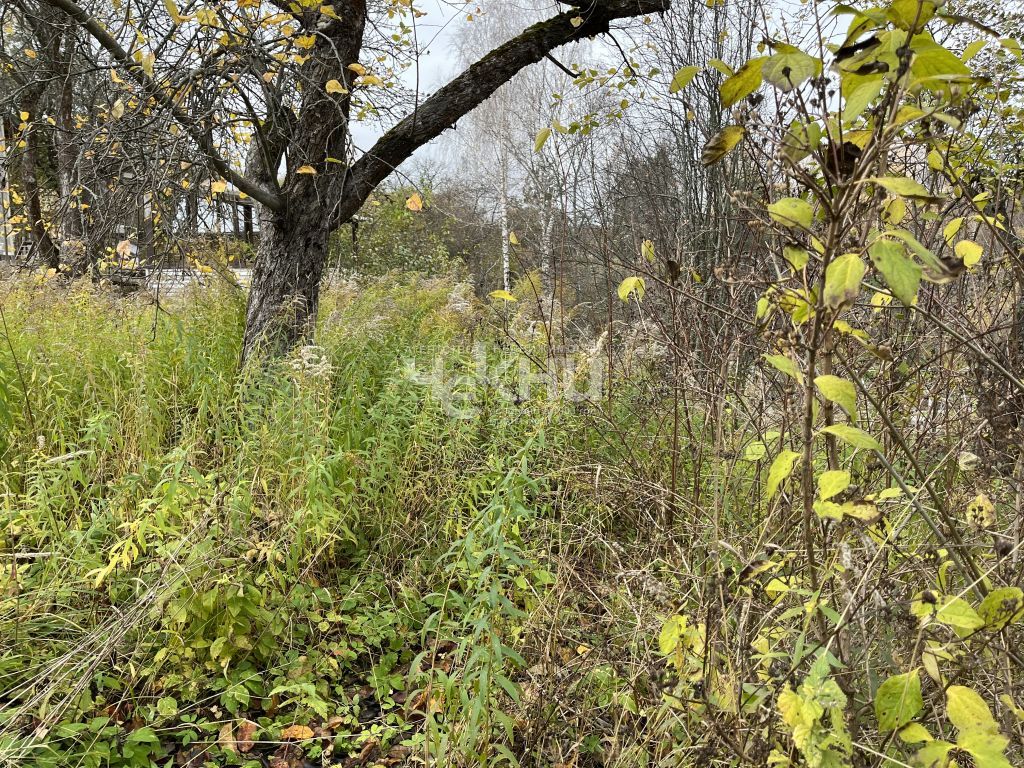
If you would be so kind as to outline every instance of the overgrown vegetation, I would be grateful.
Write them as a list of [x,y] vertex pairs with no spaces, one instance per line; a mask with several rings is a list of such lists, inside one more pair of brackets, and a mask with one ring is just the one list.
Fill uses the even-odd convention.
[[[1024,298],[1018,202],[1021,52],[1011,15],[923,0],[794,9],[802,34],[781,40],[755,0],[674,10],[651,36],[669,50],[617,48],[626,66],[566,72],[578,101],[564,100],[524,146],[508,123],[515,92],[506,90],[468,133],[488,143],[472,183],[360,191],[371,202],[323,243],[268,189],[282,247],[296,238],[319,255],[293,274],[313,300],[288,306],[317,320],[288,332],[304,341],[246,361],[244,333],[257,291],[223,280],[240,250],[189,240],[206,283],[169,297],[112,285],[117,269],[82,275],[58,266],[12,274],[0,299],[0,637],[0,763],[22,766],[537,766],[742,766],[1004,768],[1024,763]],[[168,2],[169,18],[201,42],[219,24],[241,24],[259,9],[221,19],[204,7],[196,28]],[[289,179],[298,201],[330,173],[304,164]],[[569,11],[522,34],[513,48],[548,29],[597,24]],[[627,114],[634,98],[646,119],[666,118],[651,148]],[[284,264],[270,239],[261,242],[257,270]],[[507,37],[500,17],[489,21],[485,52]],[[527,88],[534,109],[555,87],[542,79]],[[229,193],[226,181],[206,177],[211,205]],[[349,63],[367,93],[386,82]],[[341,80],[327,81],[325,94],[351,97]],[[604,2],[604,12],[628,17],[638,9]],[[48,225],[40,201],[31,236]],[[615,148],[593,149],[616,130]]]

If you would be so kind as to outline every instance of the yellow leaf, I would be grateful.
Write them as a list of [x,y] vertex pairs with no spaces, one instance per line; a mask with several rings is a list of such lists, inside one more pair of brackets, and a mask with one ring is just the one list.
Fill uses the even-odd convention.
[[172,20],[176,24],[180,24],[183,18],[174,0],[164,0],[164,4]]
[[405,206],[408,210],[416,212],[421,211],[423,207],[423,201],[421,196],[419,193],[415,193],[407,199]]
[[310,727],[303,725],[293,725],[286,728],[281,731],[281,739],[286,740],[304,740],[314,738],[314,732]]
[[509,235],[509,240],[510,244],[515,245],[519,245],[519,240],[514,231],[511,231]]
[[120,119],[124,115],[125,109],[125,105],[121,99],[117,99],[114,104],[111,110],[111,115],[115,120]]
[[345,94],[349,92],[338,79],[332,79],[327,82],[325,86],[327,93],[336,94]]
[[33,59],[37,59],[37,53],[33,49],[25,48],[24,52],[28,58]]
[[384,85],[383,79],[375,75],[364,75],[357,78],[356,83],[363,86],[378,85]]
[[573,27],[578,27],[583,24],[584,19],[580,16],[576,16],[572,18],[571,17],[570,22]]
[[550,128],[542,128],[536,136],[534,146],[534,153],[540,152],[540,151],[552,133]]
[[295,38],[295,44],[302,49],[310,49],[315,45],[316,39],[315,35],[303,35]]
[[738,125],[731,125],[724,128],[707,142],[703,149],[701,159],[704,165],[710,165],[718,162],[734,149],[745,135],[745,129]]
[[272,82],[275,76],[275,72],[269,71],[261,75],[264,82],[268,83]]
[[207,8],[197,10],[195,16],[200,25],[214,27],[218,27],[218,18],[215,10]]
[[361,64],[357,63],[352,63],[347,66],[347,69],[351,71],[360,76],[365,74],[366,72],[365,68]]
[[303,165],[296,170],[297,174],[311,175],[315,175],[317,173],[316,169],[309,165]]
[[227,186],[227,182],[224,180],[218,180],[212,182],[210,186],[211,192],[217,194],[226,192]]
[[30,113],[26,111],[21,111],[20,113],[20,117],[21,121],[25,122],[29,121],[30,117]]
[[646,261],[652,263],[655,259],[655,249],[653,241],[645,238],[641,245],[641,255]]
[[506,290],[501,289],[499,290],[495,290],[488,294],[490,298],[503,300],[507,302],[513,302],[517,301],[516,297]]
[[955,244],[954,250],[957,256],[960,257],[965,267],[971,268],[977,265],[980,261],[983,254],[983,247],[976,242],[971,240],[962,240]]
[[623,280],[620,284],[617,290],[617,294],[622,301],[628,301],[631,295],[635,293],[638,301],[643,299],[645,292],[645,282],[642,277],[636,276],[630,276]]

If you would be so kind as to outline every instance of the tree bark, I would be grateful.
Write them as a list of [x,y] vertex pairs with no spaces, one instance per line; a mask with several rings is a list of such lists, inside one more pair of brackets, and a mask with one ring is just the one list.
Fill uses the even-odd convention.
[[502,266],[502,287],[506,292],[511,292],[511,276],[510,253],[511,249],[510,236],[508,186],[508,157],[503,147],[500,153],[499,163],[500,167],[499,209],[500,227],[502,242],[501,246]]
[[[36,247],[35,257],[37,262],[54,269],[58,269],[60,265],[60,254],[46,227],[43,217],[41,197],[41,189],[38,177],[38,162],[37,129],[31,125],[24,135],[25,144],[21,160],[22,182],[25,190],[26,208],[31,234]],[[38,97],[22,103],[22,110],[29,115],[28,123],[35,119],[38,106]]]
[[75,276],[86,274],[91,264],[91,257],[86,244],[84,215],[81,207],[83,192],[79,185],[79,150],[76,140],[76,128],[74,118],[74,103],[75,83],[74,54],[75,38],[70,28],[63,33],[64,40],[63,48],[58,44],[59,57],[53,64],[60,90],[55,118],[54,141],[56,145],[57,175],[59,197],[64,208],[58,222],[58,237],[61,260]]
[[260,237],[247,305],[246,332],[243,347],[243,360],[283,354],[301,339],[310,336],[314,331],[319,301],[319,288],[327,257],[330,231],[323,224],[326,215],[318,206],[310,205],[300,217],[287,213],[262,215]]

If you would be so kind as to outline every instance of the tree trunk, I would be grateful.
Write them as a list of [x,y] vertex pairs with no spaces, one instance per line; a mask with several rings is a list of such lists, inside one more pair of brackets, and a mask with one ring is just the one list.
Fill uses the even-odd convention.
[[[57,269],[60,265],[60,254],[47,229],[43,217],[40,187],[37,168],[37,129],[31,125],[24,134],[24,147],[22,157],[22,182],[24,186],[27,212],[31,233],[36,247],[35,260],[50,268]],[[23,103],[22,108],[29,116],[28,122],[35,119],[38,106],[38,97]]]
[[313,333],[317,315],[320,283],[327,257],[329,235],[328,216],[317,207],[309,206],[302,215],[266,214],[262,215],[260,240],[249,293],[242,356],[243,362],[258,357],[284,354],[299,341]]
[[511,292],[510,241],[509,209],[508,190],[508,158],[503,148],[499,161],[500,165],[499,212],[501,237],[502,279],[502,287],[507,292]]
[[59,41],[55,47],[59,53],[53,65],[60,87],[55,123],[54,140],[56,147],[58,192],[64,208],[58,222],[58,236],[61,259],[75,275],[85,274],[90,265],[85,238],[84,216],[81,207],[82,190],[79,185],[79,152],[76,140],[76,129],[74,117],[74,90],[76,77],[73,57],[75,41],[70,29],[64,33],[64,49]]

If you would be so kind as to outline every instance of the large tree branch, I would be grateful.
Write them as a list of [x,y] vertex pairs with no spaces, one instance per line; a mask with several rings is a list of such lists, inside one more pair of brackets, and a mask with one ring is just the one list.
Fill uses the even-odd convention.
[[541,60],[556,48],[571,41],[608,32],[611,20],[661,12],[668,9],[671,0],[594,0],[589,6],[573,9],[530,27],[508,42],[493,50],[427,99],[413,112],[380,138],[373,147],[349,169],[342,199],[330,218],[332,227],[340,226],[354,215],[370,194],[393,170],[421,146],[435,138],[484,101],[522,69]]
[[146,95],[152,98],[171,114],[174,119],[188,132],[211,164],[221,176],[235,185],[238,189],[272,210],[282,210],[284,206],[282,199],[271,191],[234,170],[230,165],[216,150],[211,136],[174,102],[172,97],[132,59],[130,55],[99,21],[72,0],[41,0],[51,6],[60,9],[92,36],[96,41],[127,73],[143,90]]

